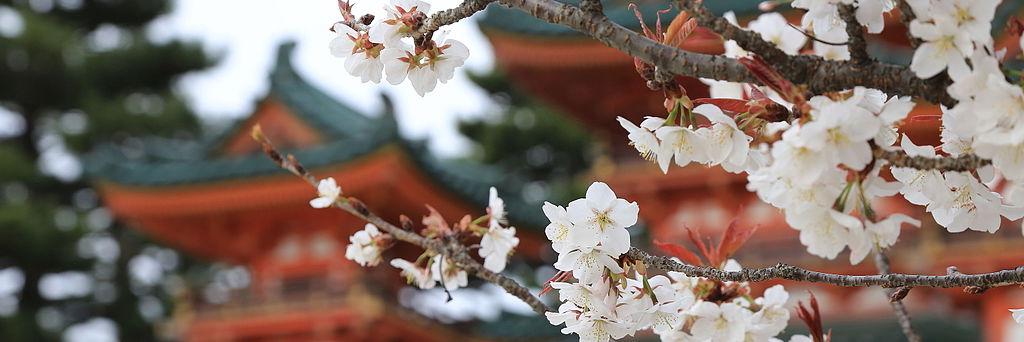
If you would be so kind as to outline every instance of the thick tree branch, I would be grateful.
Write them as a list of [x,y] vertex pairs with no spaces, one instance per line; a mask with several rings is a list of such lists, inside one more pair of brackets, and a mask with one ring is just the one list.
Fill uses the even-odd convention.
[[431,34],[444,26],[453,24],[459,21],[469,17],[478,12],[483,10],[495,0],[466,0],[456,7],[438,12],[430,16],[412,35],[416,39]]
[[730,272],[711,267],[684,264],[668,257],[651,255],[633,246],[626,255],[631,259],[643,261],[647,265],[661,270],[682,272],[688,275],[726,281],[739,281],[760,282],[769,280],[782,279],[803,282],[820,283],[846,287],[856,287],[879,286],[886,288],[913,287],[958,288],[971,286],[994,287],[1013,285],[1024,283],[1024,266],[1013,269],[981,274],[961,274],[940,276],[904,274],[868,275],[846,275],[827,273],[809,270],[781,263],[771,267],[761,268],[750,268],[735,272]]
[[[894,298],[893,293],[898,289],[886,289],[887,297],[891,298],[890,303],[896,316],[900,326],[904,334],[907,338],[908,342],[920,342],[921,338],[914,330],[909,314],[901,298]],[[881,249],[876,249],[874,254],[876,267],[881,275],[891,274],[891,266],[888,258]]]
[[903,151],[889,151],[877,148],[874,151],[875,158],[883,159],[888,161],[892,167],[907,167],[922,170],[957,171],[971,171],[987,165],[991,164],[990,160],[981,158],[973,154],[968,154],[957,157],[948,157],[930,158],[922,156],[911,157]]
[[845,30],[849,37],[847,47],[850,53],[852,62],[863,65],[871,62],[871,58],[868,54],[864,27],[860,24],[856,18],[856,8],[850,4],[839,4],[839,13],[841,17],[845,22]]
[[[455,263],[457,267],[479,278],[502,287],[507,292],[517,297],[526,303],[538,314],[543,315],[546,310],[546,306],[526,288],[514,280],[503,275],[488,270],[470,256],[469,249],[453,239],[441,239],[427,238],[413,232],[394,225],[373,213],[363,204],[357,200],[350,199],[335,201],[334,206],[376,226],[380,229],[392,235],[395,239],[410,243],[424,249],[443,255]],[[306,181],[315,189],[318,184],[318,179],[307,170],[291,155],[283,156],[261,132],[258,126],[253,129],[253,138],[261,144],[264,152],[278,165]]]
[[[828,61],[816,56],[788,56],[753,33],[735,27],[722,18],[714,16],[700,6],[690,5],[691,1],[685,1],[684,9],[698,9],[691,11],[701,25],[716,31],[724,37],[735,40],[746,49],[755,52],[778,69],[781,74],[794,83],[807,85],[810,92],[818,94],[864,86],[878,89],[890,94],[910,95],[933,102],[952,106],[956,102],[944,91],[949,82],[948,77],[940,76],[925,80],[918,79],[907,67],[877,62],[861,65],[850,62]],[[674,74],[739,82],[755,82],[754,77],[734,59],[688,52],[656,42],[611,21],[601,14],[589,12],[552,0],[498,0],[504,5],[522,10],[540,19],[572,28],[605,44],[634,56]]]

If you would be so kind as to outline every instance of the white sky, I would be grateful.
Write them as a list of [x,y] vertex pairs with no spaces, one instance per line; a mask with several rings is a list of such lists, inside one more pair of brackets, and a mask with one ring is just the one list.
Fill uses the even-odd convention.
[[[257,101],[268,89],[267,75],[273,63],[275,48],[282,41],[291,37],[299,42],[293,59],[300,73],[323,90],[355,108],[368,113],[376,113],[380,108],[378,93],[382,91],[391,94],[396,101],[400,126],[406,136],[414,138],[429,137],[431,147],[435,152],[450,156],[466,151],[468,142],[457,133],[455,125],[458,118],[482,115],[494,107],[487,97],[461,74],[447,84],[441,84],[424,98],[417,96],[408,83],[395,86],[386,83],[379,85],[363,84],[343,71],[343,61],[330,55],[326,46],[334,34],[327,29],[340,18],[335,0],[178,0],[172,13],[150,26],[150,36],[157,40],[173,37],[201,41],[208,52],[223,56],[219,64],[212,69],[183,78],[179,86],[201,117],[208,120],[220,120],[248,115]],[[464,21],[450,27],[450,37],[463,41],[472,51],[466,66],[478,72],[492,69],[493,59],[489,44],[473,22]],[[357,12],[379,12],[385,3],[381,0],[364,0],[357,3]],[[432,12],[454,7],[460,0],[434,0]]]

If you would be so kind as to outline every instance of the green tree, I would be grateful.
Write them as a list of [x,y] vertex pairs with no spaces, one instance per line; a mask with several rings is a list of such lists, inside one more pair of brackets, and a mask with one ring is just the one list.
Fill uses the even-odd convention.
[[[198,120],[171,86],[181,74],[209,67],[212,63],[198,44],[175,41],[156,43],[147,38],[146,29],[155,18],[171,9],[169,0],[104,0],[0,0],[0,113],[0,158],[0,250],[0,270],[16,270],[22,274],[23,286],[15,294],[17,310],[10,311],[11,299],[0,298],[0,333],[4,340],[58,340],[66,327],[100,316],[116,322],[121,340],[153,340],[152,316],[167,311],[168,298],[159,287],[133,280],[128,271],[130,261],[140,253],[159,254],[142,237],[113,222],[81,175],[80,156],[99,144],[123,144],[140,135],[189,136],[198,132]],[[88,292],[46,296],[38,285],[41,279],[66,272],[87,276]]]
[[[501,106],[496,120],[474,119],[460,122],[459,131],[475,143],[477,148],[470,157],[477,161],[498,166],[525,182],[539,193],[533,194],[539,198],[563,203],[585,192],[585,185],[576,181],[576,176],[589,169],[598,153],[589,133],[582,127],[551,108],[543,105],[519,91],[499,72],[485,74],[469,74],[471,80],[487,92]],[[528,189],[524,193],[528,195],[534,192]]]

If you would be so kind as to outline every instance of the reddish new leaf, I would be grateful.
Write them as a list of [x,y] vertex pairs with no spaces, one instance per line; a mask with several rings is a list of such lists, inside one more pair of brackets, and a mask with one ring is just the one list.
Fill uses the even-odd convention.
[[732,255],[741,247],[745,244],[758,228],[758,226],[754,226],[747,228],[743,228],[739,227],[737,219],[733,219],[722,236],[718,248],[718,259],[723,261],[728,259]]
[[717,254],[714,251],[713,247],[706,244],[703,240],[701,235],[699,231],[687,227],[688,236],[704,257],[709,262],[710,266],[715,267],[719,267],[720,265],[719,261],[714,259]]
[[738,114],[748,112],[750,109],[749,101],[740,99],[718,98],[701,98],[693,100],[693,104],[696,106],[703,104],[711,104],[716,106],[725,112],[729,113]]
[[802,90],[780,74],[757,55],[743,57],[739,59],[740,63],[747,67],[750,72],[764,84],[777,92],[782,98],[791,103],[797,104],[798,108],[803,106],[806,101]]
[[768,98],[768,96],[757,87],[755,86],[751,86],[750,88],[751,92],[750,96],[751,100],[769,99]]
[[825,336],[819,308],[816,298],[811,292],[807,292],[810,294],[810,309],[807,308],[802,301],[798,302],[797,315],[807,325],[812,338],[814,342],[827,342],[830,340],[830,336]]
[[658,240],[654,240],[653,242],[655,246],[670,255],[678,258],[684,262],[693,265],[703,266],[704,264],[699,257],[687,249],[677,244],[662,242]]
[[689,18],[688,14],[684,11],[681,11],[673,20],[665,33],[664,42],[666,45],[678,47],[693,33],[697,26],[697,22],[695,18]]
[[451,230],[448,224],[438,211],[429,205],[426,205],[430,213],[422,218],[422,223],[425,227],[425,228],[422,234],[426,236],[441,236],[446,235],[451,232]]

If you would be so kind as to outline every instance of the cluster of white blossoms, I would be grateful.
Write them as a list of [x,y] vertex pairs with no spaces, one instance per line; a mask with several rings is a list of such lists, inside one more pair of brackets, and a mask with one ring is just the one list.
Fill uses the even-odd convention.
[[[479,227],[474,222],[463,228],[471,234],[481,237],[479,255],[484,258],[484,267],[493,272],[500,272],[504,270],[508,258],[520,241],[515,235],[515,227],[505,227],[505,215],[504,202],[497,194],[496,188],[491,187],[489,203],[487,210],[488,214],[476,221],[485,219],[488,223],[487,227]],[[391,265],[401,270],[402,275],[406,277],[408,283],[423,289],[429,289],[440,283],[449,291],[467,286],[467,273],[461,269],[449,258],[429,252],[423,255],[430,258],[422,257],[415,262],[396,258],[391,261]],[[427,229],[435,229],[440,222],[435,222],[429,217],[424,219],[424,223],[428,225]],[[450,228],[445,226],[442,231]]]
[[[871,144],[891,148],[897,138],[892,126],[903,119],[914,106],[908,97],[888,97],[878,90],[859,87],[845,93],[838,100],[821,95],[810,99],[810,120],[803,123],[795,123],[782,133],[782,138],[771,145],[770,162],[764,167],[749,173],[748,189],[755,191],[763,201],[783,210],[788,224],[800,231],[800,240],[808,249],[809,253],[832,260],[848,246],[851,250],[850,263],[859,263],[874,247],[885,248],[894,244],[904,223],[919,226],[919,221],[897,214],[878,220],[870,205],[875,198],[894,195],[902,188],[900,183],[887,181],[878,175],[884,164],[881,160],[873,160]],[[855,211],[860,212],[860,218],[851,215]]]
[[911,35],[923,41],[915,52],[910,68],[921,78],[928,78],[934,76],[947,69],[953,80],[969,72],[966,60],[977,49],[984,49],[992,45],[991,26],[996,8],[1002,0],[907,0],[915,16],[909,27]]
[[[846,22],[840,17],[838,5],[852,5],[856,8],[855,17],[860,24],[865,26],[868,33],[880,33],[884,27],[884,13],[891,11],[895,6],[895,1],[889,0],[795,0],[791,3],[792,7],[808,10],[802,18],[802,26],[807,29],[813,30],[815,36],[821,39],[826,37],[831,38],[837,38],[837,34],[841,31],[845,37]],[[839,40],[835,43],[842,43],[846,40]]]
[[343,3],[342,10],[349,19],[335,24],[332,29],[337,35],[329,44],[330,51],[336,57],[345,59],[345,68],[349,73],[365,82],[380,83],[382,76],[382,72],[386,70],[388,83],[397,85],[408,79],[415,91],[421,96],[433,90],[438,82],[445,83],[453,78],[455,69],[463,65],[469,54],[468,48],[458,40],[433,38],[419,42],[414,41],[411,36],[426,20],[431,4],[417,0],[393,0],[384,8],[384,17],[365,16],[357,20],[348,11],[351,7]]
[[[479,254],[484,260],[484,267],[493,272],[502,272],[506,266],[508,258],[519,244],[514,227],[507,227],[505,216],[504,202],[497,194],[496,188],[491,187],[489,195],[489,203],[486,215],[474,221],[468,215],[454,227],[450,227],[437,212],[431,209],[431,214],[422,219],[425,227],[419,234],[428,237],[450,236],[457,238],[467,235],[481,237]],[[390,264],[394,267],[400,269],[407,282],[422,289],[430,289],[440,283],[445,289],[451,291],[468,285],[468,279],[466,271],[458,267],[454,261],[434,252],[426,251],[414,262],[399,258],[391,259]],[[363,230],[358,231],[350,237],[350,244],[346,247],[345,257],[364,267],[374,267],[380,263],[383,251],[391,247],[395,238],[389,234],[381,232],[379,228],[372,224],[366,224]],[[318,197],[310,201],[310,205],[315,208],[325,208],[333,206],[341,199],[342,191],[333,178],[327,178],[318,181]],[[487,221],[487,226],[479,226],[477,222]],[[636,220],[636,210],[633,214],[633,224]],[[628,249],[628,234],[626,244]]]
[[[665,173],[673,160],[680,167],[685,166],[692,162],[710,166],[721,165],[725,170],[737,173],[750,170],[757,161],[748,157],[750,144],[753,138],[740,129],[735,120],[727,115],[717,106],[710,104],[703,104],[689,110],[679,105],[668,118],[648,117],[638,126],[619,116],[618,122],[627,130],[630,143],[645,159],[655,160]],[[707,124],[698,123],[693,114],[699,115],[707,119]]]
[[518,245],[519,239],[515,236],[516,230],[514,227],[504,227],[507,222],[505,215],[504,201],[497,194],[496,189],[492,187],[489,192],[488,219],[487,231],[483,235],[481,239],[480,246],[479,255],[485,259],[484,267],[494,272],[500,272],[504,270],[509,256]]
[[345,257],[350,260],[354,261],[364,267],[372,267],[377,265],[381,260],[381,253],[387,243],[382,240],[384,236],[375,225],[367,223],[363,230],[357,232],[350,237],[350,243],[346,249]]
[[[552,325],[565,325],[562,333],[579,335],[581,341],[605,341],[634,335],[637,331],[650,329],[667,341],[767,341],[782,331],[787,325],[789,313],[785,306],[789,294],[780,286],[774,286],[765,291],[764,296],[754,299],[747,283],[721,282],[688,276],[678,272],[651,276],[639,265],[621,264],[619,258],[630,249],[628,228],[637,222],[639,210],[637,204],[621,199],[604,183],[596,182],[589,187],[585,198],[574,200],[565,208],[546,202],[543,208],[551,223],[546,228],[546,234],[559,256],[554,266],[561,271],[548,286],[558,291],[560,303],[557,312],[545,313]],[[738,271],[739,264],[731,260],[725,266],[725,270]],[[578,282],[566,282],[570,275]]]

